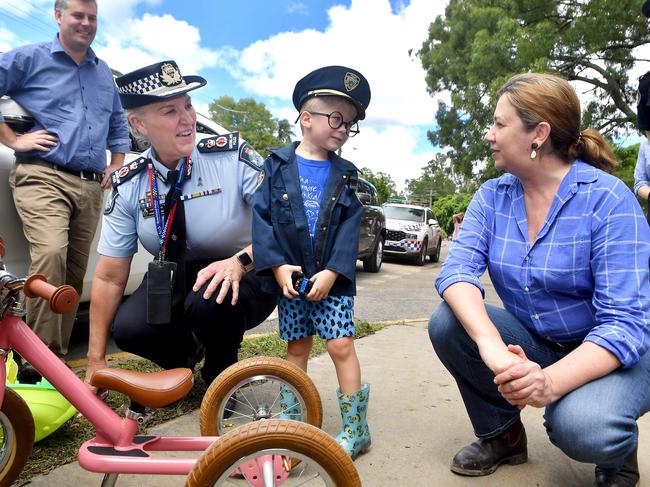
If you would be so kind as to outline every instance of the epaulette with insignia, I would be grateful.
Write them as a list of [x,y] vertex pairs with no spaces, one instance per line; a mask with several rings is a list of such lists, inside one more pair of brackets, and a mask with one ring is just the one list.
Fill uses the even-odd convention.
[[239,143],[239,133],[237,132],[230,133],[206,138],[201,140],[197,145],[199,152],[206,153],[237,150]]
[[149,160],[145,157],[141,157],[129,163],[124,165],[115,171],[111,173],[111,176],[110,176],[113,188],[117,188],[121,184],[132,177],[146,167]]
[[264,163],[264,159],[247,141],[239,148],[239,160],[243,162],[258,171],[261,171]]

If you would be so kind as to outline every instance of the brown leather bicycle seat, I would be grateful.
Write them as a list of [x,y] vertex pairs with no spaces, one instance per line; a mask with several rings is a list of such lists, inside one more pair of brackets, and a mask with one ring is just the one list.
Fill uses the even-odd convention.
[[179,368],[156,372],[141,372],[117,368],[105,368],[95,372],[90,381],[91,385],[101,389],[108,389],[123,393],[142,406],[156,408],[163,407],[183,398],[193,387],[193,372],[187,368]]

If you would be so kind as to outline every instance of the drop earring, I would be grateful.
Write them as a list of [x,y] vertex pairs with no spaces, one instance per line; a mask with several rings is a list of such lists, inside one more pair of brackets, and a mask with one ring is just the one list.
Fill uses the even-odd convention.
[[532,143],[531,148],[530,158],[534,160],[537,156],[537,152],[538,144],[536,143]]

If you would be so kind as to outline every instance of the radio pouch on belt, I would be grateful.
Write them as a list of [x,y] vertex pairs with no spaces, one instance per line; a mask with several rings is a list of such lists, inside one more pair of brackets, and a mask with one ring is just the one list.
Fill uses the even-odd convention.
[[169,324],[171,320],[172,298],[174,281],[176,277],[176,271],[177,265],[175,262],[163,261],[157,259],[149,263],[148,267],[147,282],[147,322],[154,325]]

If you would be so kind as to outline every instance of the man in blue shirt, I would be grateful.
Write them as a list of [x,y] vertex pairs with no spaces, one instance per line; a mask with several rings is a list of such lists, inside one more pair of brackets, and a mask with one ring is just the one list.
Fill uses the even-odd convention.
[[[97,20],[96,0],[55,0],[54,15],[60,31],[53,41],[19,47],[0,56],[0,95],[9,95],[33,115],[35,126],[25,134],[15,134],[0,114],[0,142],[16,152],[16,162],[9,178],[16,207],[22,221],[25,235],[30,244],[31,267],[29,272],[44,274],[53,285],[70,284],[81,293],[89,252],[102,207],[102,189],[110,186],[108,173],[122,165],[129,143],[128,129],[110,68],[96,56],[90,46],[96,34]],[[66,354],[75,314],[60,317],[50,312],[47,302],[35,300],[28,303],[27,321],[42,340],[60,357]],[[106,167],[106,148],[111,151],[110,168]]]

